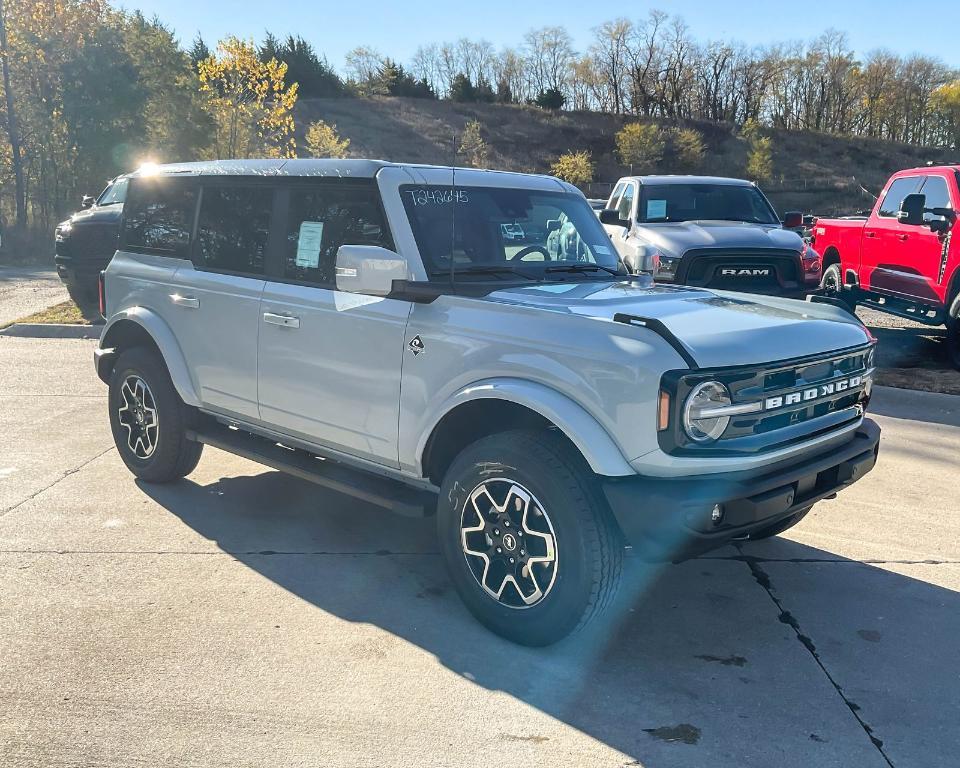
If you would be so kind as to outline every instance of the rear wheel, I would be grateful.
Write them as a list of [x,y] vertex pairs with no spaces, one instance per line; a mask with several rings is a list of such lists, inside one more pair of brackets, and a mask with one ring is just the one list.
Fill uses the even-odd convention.
[[121,354],[111,374],[109,392],[110,423],[116,446],[125,464],[137,477],[150,482],[169,482],[186,476],[196,467],[202,452],[202,444],[186,439],[189,411],[177,394],[164,364],[157,354],[143,348],[132,348]]
[[856,308],[856,302],[849,290],[844,289],[841,268],[839,264],[831,264],[824,272],[821,279],[820,288],[826,296],[840,300],[852,310]]
[[462,451],[444,477],[438,510],[438,527],[441,549],[456,589],[472,614],[492,631],[515,642],[535,646],[547,645],[582,627],[611,601],[619,582],[624,544],[588,465],[560,434],[547,430],[518,430],[485,437]]

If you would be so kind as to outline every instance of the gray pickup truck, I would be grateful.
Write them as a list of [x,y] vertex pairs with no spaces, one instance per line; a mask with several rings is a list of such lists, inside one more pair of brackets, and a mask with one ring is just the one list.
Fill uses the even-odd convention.
[[[880,429],[864,415],[871,389],[875,341],[857,319],[832,306],[660,285],[626,271],[582,193],[556,178],[359,160],[262,160],[170,165],[132,175],[123,214],[119,249],[102,276],[101,293],[107,321],[95,355],[96,371],[109,386],[109,419],[119,453],[133,474],[149,482],[173,482],[194,470],[207,443],[403,514],[436,514],[440,547],[461,599],[481,622],[506,638],[532,645],[548,644],[582,626],[612,600],[627,546],[646,558],[681,559],[737,539],[775,536],[874,467]],[[568,250],[549,245],[559,225],[575,228],[578,247]]]
[[618,181],[599,216],[622,260],[633,272],[652,274],[657,281],[716,289],[799,297],[820,284],[820,255],[793,230],[802,227],[804,217],[798,212],[787,212],[782,222],[765,196],[754,183],[735,178],[664,175],[623,177]]

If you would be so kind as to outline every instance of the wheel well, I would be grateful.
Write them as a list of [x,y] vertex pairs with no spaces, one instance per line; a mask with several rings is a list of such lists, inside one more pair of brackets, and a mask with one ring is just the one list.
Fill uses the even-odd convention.
[[839,264],[841,260],[838,250],[835,247],[831,246],[823,253],[821,270],[824,271],[830,266],[834,264]]
[[482,438],[496,433],[513,429],[540,429],[555,428],[552,422],[529,408],[506,400],[490,399],[478,399],[458,406],[445,415],[433,430],[424,450],[422,464],[424,476],[439,487],[447,470],[454,459],[464,448]]
[[118,356],[125,350],[135,347],[144,347],[153,351],[163,360],[162,353],[152,336],[137,322],[130,320],[120,320],[111,327],[100,343],[101,348],[107,349],[112,348],[116,349]]

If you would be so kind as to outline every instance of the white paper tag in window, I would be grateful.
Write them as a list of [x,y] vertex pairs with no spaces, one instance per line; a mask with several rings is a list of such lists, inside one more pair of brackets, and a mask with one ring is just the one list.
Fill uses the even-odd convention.
[[323,222],[304,221],[300,225],[295,263],[297,267],[310,268],[318,268],[324,226]]
[[647,201],[646,218],[648,219],[659,219],[666,218],[667,214],[667,200],[662,200],[652,199]]

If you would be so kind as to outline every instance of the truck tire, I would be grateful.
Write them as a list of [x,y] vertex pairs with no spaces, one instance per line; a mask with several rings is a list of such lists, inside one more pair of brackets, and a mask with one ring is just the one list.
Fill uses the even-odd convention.
[[186,434],[190,413],[175,390],[163,361],[154,351],[137,347],[122,352],[110,376],[108,404],[111,429],[118,452],[126,465],[135,476],[148,482],[163,483],[180,479],[194,470],[202,453],[202,444],[187,439]]
[[824,294],[829,297],[838,299],[849,307],[852,312],[856,307],[856,301],[849,290],[844,289],[841,268],[839,264],[831,264],[824,272],[821,279],[820,287]]
[[960,370],[960,317],[948,317],[947,322],[947,330],[946,339],[948,360],[955,369]]
[[471,613],[489,629],[515,643],[544,647],[585,626],[611,602],[620,580],[624,542],[589,466],[561,434],[553,430],[516,430],[485,437],[463,450],[451,465],[442,483],[437,512],[440,547],[456,590]]
[[751,534],[748,539],[751,541],[762,540],[776,536],[797,525],[808,513],[812,507],[809,507],[798,512],[787,518]]

